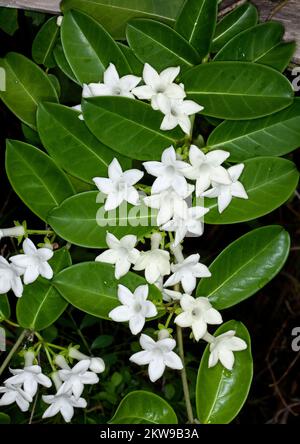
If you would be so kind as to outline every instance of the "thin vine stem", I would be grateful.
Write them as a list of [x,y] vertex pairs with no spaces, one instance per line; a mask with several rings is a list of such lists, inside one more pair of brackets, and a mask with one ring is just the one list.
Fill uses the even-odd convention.
[[188,420],[189,423],[194,423],[194,419],[190,396],[188,384],[184,357],[184,349],[183,340],[182,329],[177,324],[177,336],[179,351],[179,355],[182,361],[183,367],[181,371],[181,377],[184,396],[185,401]]
[[12,358],[17,351],[18,349],[21,345],[23,341],[26,336],[27,332],[27,330],[23,330],[16,342],[8,354],[6,358],[0,368],[0,377],[6,368],[9,364]]

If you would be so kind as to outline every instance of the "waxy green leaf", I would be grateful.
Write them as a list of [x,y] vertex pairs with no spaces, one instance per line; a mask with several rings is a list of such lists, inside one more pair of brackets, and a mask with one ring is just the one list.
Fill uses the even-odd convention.
[[32,51],[32,55],[33,59],[36,63],[41,64],[49,68],[56,66],[56,63],[53,55],[53,51],[56,45],[59,35],[60,29],[57,25],[57,17],[52,17],[44,24],[36,36],[33,42]]

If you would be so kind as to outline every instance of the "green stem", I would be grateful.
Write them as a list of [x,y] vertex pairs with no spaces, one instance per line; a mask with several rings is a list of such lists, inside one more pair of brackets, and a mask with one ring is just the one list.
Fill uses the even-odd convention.
[[13,322],[9,320],[4,320],[5,324],[6,322],[7,324],[17,328],[21,327],[19,325],[19,324]]
[[192,407],[190,397],[188,384],[186,371],[184,357],[184,351],[183,340],[182,329],[177,324],[177,336],[179,351],[179,355],[182,361],[183,367],[181,371],[181,377],[184,396],[185,401],[188,420],[189,423],[194,423],[194,419]]
[[7,356],[0,368],[0,377],[4,371],[9,364],[13,356],[16,352],[22,343],[27,334],[27,330],[23,330],[19,337]]
[[36,235],[52,235],[56,233],[52,230],[28,230],[27,228],[26,232],[27,234]]
[[171,320],[174,314],[174,312],[171,312],[168,317],[166,322],[165,326],[166,330],[169,326]]
[[48,347],[44,344],[43,347],[47,356],[49,363],[53,372],[57,371],[56,370],[55,365],[54,367],[53,361],[50,354]]

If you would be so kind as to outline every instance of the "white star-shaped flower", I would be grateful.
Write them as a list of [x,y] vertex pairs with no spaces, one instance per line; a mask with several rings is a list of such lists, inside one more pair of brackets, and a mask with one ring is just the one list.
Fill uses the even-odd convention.
[[132,91],[140,82],[142,78],[132,75],[126,75],[120,78],[120,77],[114,64],[110,62],[109,66],[104,73],[104,79],[103,83],[96,83],[84,84],[82,96],[85,98],[103,96],[120,96],[135,99]]
[[145,270],[145,277],[148,283],[153,284],[161,278],[166,275],[170,274],[170,254],[165,250],[160,249],[159,247],[162,237],[160,233],[154,233],[151,237],[151,250],[143,252],[141,252],[139,257],[137,260],[133,269],[136,271],[140,271]]
[[10,260],[16,267],[23,270],[24,275],[23,279],[25,284],[29,284],[34,282],[40,275],[47,279],[52,279],[53,275],[53,271],[51,267],[48,262],[53,256],[53,251],[49,248],[39,248],[37,249],[31,240],[27,238],[24,241],[22,245],[24,253],[11,257]]
[[32,397],[24,391],[18,386],[13,385],[5,382],[5,386],[1,387],[0,388],[0,394],[4,394],[3,395],[0,400],[0,406],[5,406],[13,404],[15,402],[18,406],[22,412],[24,412],[28,411],[30,403],[32,402]]
[[127,170],[124,173],[117,159],[115,157],[108,167],[108,174],[109,178],[95,177],[93,180],[99,190],[107,196],[104,208],[108,211],[116,209],[124,200],[133,205],[139,205],[139,196],[138,192],[133,186],[142,178],[144,174],[142,171],[135,169]]
[[180,71],[180,67],[170,67],[164,70],[159,74],[156,70],[147,63],[144,66],[143,74],[143,78],[145,85],[134,88],[132,91],[135,96],[142,100],[147,100],[151,101],[151,105],[153,109],[158,110],[157,98],[159,94],[163,94],[166,97],[172,99],[183,99],[186,95],[183,87],[174,83],[175,80],[178,76]]
[[192,126],[191,121],[189,116],[193,115],[203,110],[204,108],[195,102],[191,100],[179,100],[169,99],[162,94],[157,95],[157,102],[158,108],[165,116],[159,129],[166,130],[171,130],[179,125],[185,134],[190,135]]
[[235,336],[236,333],[233,329],[227,332],[216,337],[210,345],[210,353],[208,365],[210,367],[214,367],[219,360],[223,366],[227,369],[231,371],[233,367],[235,359],[233,352],[240,351],[247,349],[247,345],[245,341]]
[[93,372],[88,370],[90,366],[90,360],[81,360],[72,368],[65,368],[57,372],[61,380],[65,382],[65,390],[70,392],[74,395],[76,400],[79,399],[84,389],[84,385],[92,385],[98,383],[99,379],[97,375]]
[[189,189],[188,184],[182,171],[188,167],[187,163],[177,159],[176,153],[174,148],[175,147],[171,146],[164,150],[161,157],[161,162],[156,161],[152,161],[144,162],[143,164],[145,168],[148,173],[156,178],[152,186],[152,194],[160,193],[170,188],[177,192],[177,194],[183,197],[188,195]]
[[165,224],[161,228],[162,230],[174,232],[176,233],[175,237],[174,246],[175,247],[183,240],[188,233],[189,233],[195,236],[202,236],[204,228],[203,217],[210,209],[199,206],[195,207],[187,208],[181,214],[177,215],[171,220]]
[[179,370],[183,368],[182,362],[180,358],[173,350],[176,346],[176,341],[170,338],[160,339],[156,342],[150,337],[148,335],[142,334],[140,338],[140,344],[143,350],[131,356],[130,361],[135,363],[138,365],[148,365],[148,372],[151,382],[157,381],[163,374],[166,367]]
[[202,297],[194,298],[186,293],[180,300],[180,304],[183,310],[183,312],[176,317],[174,321],[176,324],[183,328],[190,327],[197,342],[204,336],[207,331],[207,324],[212,324],[214,325],[222,323],[222,318],[220,313],[215,309],[212,306],[207,297]]
[[214,198],[218,198],[218,209],[221,214],[226,208],[227,208],[231,201],[233,197],[248,199],[247,193],[242,183],[238,181],[239,178],[242,173],[244,168],[244,164],[239,164],[231,167],[227,170],[231,179],[231,183],[226,185],[212,182],[212,189],[208,190],[202,194],[203,197]]
[[205,154],[197,147],[195,145],[191,145],[189,153],[189,158],[191,165],[183,172],[188,179],[196,180],[196,196],[198,197],[211,186],[212,182],[228,185],[231,183],[230,177],[226,169],[220,165],[231,155],[227,152],[222,150],[215,150]]
[[110,248],[97,256],[95,260],[99,262],[109,263],[115,265],[115,275],[116,279],[120,279],[123,276],[127,274],[132,264],[135,264],[140,254],[139,250],[135,248],[137,241],[137,237],[134,235],[127,235],[123,237],[119,240],[112,233],[107,233],[106,238],[106,242],[109,247]]
[[101,373],[105,371],[105,363],[103,359],[99,357],[90,357],[82,353],[77,349],[73,347],[72,346],[69,350],[69,356],[74,359],[76,359],[80,361],[84,360],[88,360],[89,362],[89,370],[90,370],[95,373]]
[[21,297],[23,293],[23,285],[20,277],[23,273],[23,269],[20,269],[7,261],[4,257],[0,256],[0,294],[4,294],[11,290],[13,291],[16,297]]
[[171,265],[171,269],[173,273],[164,284],[164,287],[168,287],[173,286],[181,282],[183,288],[185,293],[190,294],[192,293],[196,286],[196,278],[210,277],[211,274],[208,268],[203,264],[199,262],[200,258],[200,254],[193,254],[184,259],[183,262]]
[[166,223],[173,218],[176,214],[179,215],[181,214],[188,208],[186,200],[194,191],[194,186],[188,184],[188,189],[185,195],[181,196],[173,189],[168,189],[157,194],[153,194],[144,198],[145,205],[151,208],[158,210],[157,219],[157,225],[161,226]]
[[10,369],[10,372],[14,375],[6,380],[6,382],[12,385],[23,385],[23,389],[30,397],[34,397],[36,393],[39,384],[47,388],[51,387],[52,383],[50,379],[42,373],[42,368],[38,365],[31,365],[33,366],[24,367],[24,369]]
[[138,334],[143,328],[145,323],[145,319],[153,317],[157,315],[157,310],[155,306],[152,302],[147,300],[148,296],[148,285],[142,285],[137,287],[133,293],[126,287],[120,284],[118,286],[118,298],[122,305],[119,306],[110,311],[109,316],[113,321],[120,322],[125,322],[129,321],[129,327],[133,335]]
[[42,398],[45,403],[50,405],[46,410],[43,415],[43,419],[55,416],[56,414],[61,413],[61,414],[66,422],[70,422],[74,414],[74,408],[86,408],[87,404],[86,400],[82,398],[77,399],[72,395],[71,395],[70,391],[66,391],[66,386],[63,384],[59,389],[55,395],[43,395]]

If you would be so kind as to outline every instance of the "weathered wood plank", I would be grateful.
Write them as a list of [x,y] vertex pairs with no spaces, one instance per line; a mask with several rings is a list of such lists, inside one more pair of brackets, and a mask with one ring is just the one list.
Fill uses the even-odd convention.
[[[294,62],[300,64],[300,0],[251,0],[259,8],[261,21],[271,18],[280,21],[285,25],[286,29],[285,40],[296,40],[297,44],[297,51],[295,55]],[[15,8],[30,9],[52,13],[59,13],[59,8],[60,0],[0,0],[0,6],[15,7]],[[225,8],[225,12],[235,5],[242,3],[247,0],[224,0],[222,4],[222,8]],[[281,9],[276,10],[281,3],[282,5]]]

